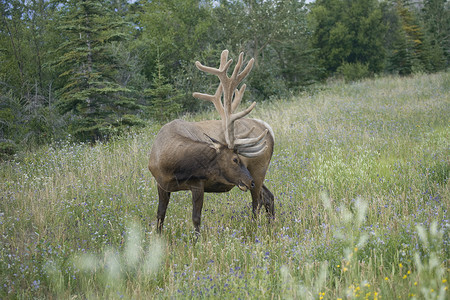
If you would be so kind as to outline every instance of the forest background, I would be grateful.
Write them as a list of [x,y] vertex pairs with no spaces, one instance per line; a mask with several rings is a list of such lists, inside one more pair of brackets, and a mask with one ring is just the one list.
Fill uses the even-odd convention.
[[247,61],[251,57],[255,57],[255,66],[247,81],[246,101],[270,101],[303,91],[314,93],[316,84],[331,78],[339,78],[348,81],[387,74],[407,75],[422,72],[430,73],[448,69],[450,54],[450,8],[447,0],[318,0],[311,3],[295,0],[238,0],[234,1],[190,0],[142,0],[138,1],[116,0],[105,1],[91,0],[0,0],[0,158],[7,158],[21,149],[29,149],[51,141],[69,138],[76,141],[91,142],[103,140],[150,122],[165,122],[178,115],[210,108],[207,104],[193,98],[192,91],[213,92],[218,80],[195,69],[194,61],[198,60],[207,65],[215,66],[223,49],[229,49],[233,58],[243,50]]

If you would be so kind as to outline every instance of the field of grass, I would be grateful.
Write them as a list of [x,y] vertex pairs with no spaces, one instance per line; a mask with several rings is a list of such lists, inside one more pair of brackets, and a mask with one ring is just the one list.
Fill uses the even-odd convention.
[[[108,143],[94,146],[66,143],[55,143],[36,152],[18,156],[15,161],[2,164],[0,174],[0,299],[140,299],[163,298],[266,299],[448,299],[450,274],[449,215],[450,193],[450,72],[406,78],[387,77],[350,84],[331,83],[319,90],[286,100],[259,104],[252,115],[268,122],[274,128],[276,147],[265,183],[275,196],[276,219],[269,224],[264,213],[256,220],[251,220],[251,195],[234,188],[230,193],[206,194],[202,217],[202,234],[195,243],[191,218],[192,206],[190,192],[172,193],[162,237],[156,234],[156,211],[158,202],[155,182],[147,168],[149,151],[158,128],[152,127]],[[204,114],[194,119],[216,118],[215,114]]]

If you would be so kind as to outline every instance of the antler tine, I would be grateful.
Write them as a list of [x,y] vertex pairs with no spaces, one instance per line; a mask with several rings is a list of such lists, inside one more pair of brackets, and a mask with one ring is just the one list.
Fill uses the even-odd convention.
[[221,62],[221,66],[219,69],[202,65],[199,61],[196,61],[195,64],[198,69],[207,73],[209,73],[217,76],[220,78],[226,76],[226,72],[232,62],[232,60],[230,60],[226,62],[223,68],[222,69],[222,64]]
[[239,135],[240,136],[236,136],[237,139],[242,139],[248,136],[253,132],[256,127],[254,125],[251,129],[244,133]]
[[216,109],[219,113],[222,119],[226,118],[225,117],[224,109],[220,99],[223,91],[223,87],[220,83],[214,95],[212,95],[195,92],[193,93],[193,97],[203,100],[208,101],[213,103]]
[[223,85],[226,85],[226,79],[228,79],[227,74],[226,74],[229,67],[233,61],[232,59],[228,60],[228,50],[224,50],[221,55],[221,59],[219,68],[216,68],[205,66],[198,61],[195,62],[196,67],[200,70],[205,72],[208,73],[218,76],[220,80]]
[[252,69],[254,64],[254,58],[251,58],[247,65],[242,72],[237,75],[237,81],[240,82],[247,76]]
[[222,70],[228,70],[229,65],[232,63],[232,59],[228,60],[228,56],[229,52],[228,50],[223,50],[221,54],[221,58],[220,65],[219,69]]
[[238,148],[242,148],[254,146],[254,145],[259,143],[260,141],[264,139],[268,132],[268,129],[265,129],[258,137],[250,138],[245,138],[237,139],[235,140],[235,144]]
[[243,84],[243,85],[240,90],[237,89],[235,90],[234,99],[231,106],[231,112],[234,112],[239,105],[242,99],[242,97],[246,89],[246,84]]
[[238,150],[238,153],[243,156],[251,158],[257,157],[266,151],[267,148],[268,150],[268,145],[267,147],[266,142],[264,142],[264,145],[262,148],[248,150],[246,149],[242,150]]
[[247,65],[242,72],[239,73],[241,66],[242,66],[244,53],[242,52],[241,52],[237,63],[232,74],[230,78],[232,85],[231,89],[234,90],[239,84],[248,74],[251,70],[253,66],[254,62],[254,58],[250,59],[250,60]]
[[[193,93],[194,97],[212,102],[221,116],[226,143],[230,149],[236,149],[245,156],[250,157],[254,157],[260,155],[267,147],[266,143],[261,143],[267,134],[268,130],[266,130],[257,137],[251,138],[246,138],[253,130],[253,128],[243,136],[245,138],[236,138],[234,131],[234,125],[235,121],[244,117],[250,113],[254,108],[257,102],[253,102],[247,109],[237,113],[234,113],[241,101],[246,88],[244,83],[239,90],[237,87],[253,68],[254,62],[252,57],[241,73],[240,70],[243,64],[244,52],[240,53],[238,60],[230,77],[228,77],[227,72],[233,60],[228,60],[228,50],[224,50],[221,55],[219,68],[215,68],[204,66],[198,60],[195,64],[199,70],[218,76],[220,83],[215,95],[211,95],[199,93]],[[223,93],[223,102],[220,100]]]
[[[268,148],[267,143],[268,142],[264,139],[268,132],[267,128],[261,135],[255,138],[250,138],[238,139],[234,142],[240,155],[251,158],[256,157],[263,153]],[[254,129],[252,128],[251,132]]]
[[242,51],[239,55],[238,62],[237,62],[232,74],[230,78],[232,80],[236,80],[238,75],[238,73],[242,65],[243,60],[243,56],[244,54]]
[[238,119],[242,118],[251,112],[256,105],[256,102],[253,102],[248,108],[243,111],[236,113],[231,115],[230,121],[233,122]]
[[238,151],[241,152],[255,152],[260,150],[266,147],[267,145],[267,140],[264,140],[257,143],[254,145],[249,145],[238,147]]

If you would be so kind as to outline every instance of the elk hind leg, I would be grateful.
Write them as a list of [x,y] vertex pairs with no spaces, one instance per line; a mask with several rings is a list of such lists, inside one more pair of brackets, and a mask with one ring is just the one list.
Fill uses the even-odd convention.
[[159,202],[157,214],[157,233],[161,233],[162,230],[165,217],[167,208],[169,202],[170,196],[170,192],[168,192],[163,189],[158,185],[158,190]]

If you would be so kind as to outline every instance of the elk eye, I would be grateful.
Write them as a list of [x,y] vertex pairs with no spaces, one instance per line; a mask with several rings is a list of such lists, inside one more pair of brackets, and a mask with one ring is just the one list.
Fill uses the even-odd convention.
[[237,164],[239,163],[237,162],[239,162],[237,158],[233,158],[233,162]]

